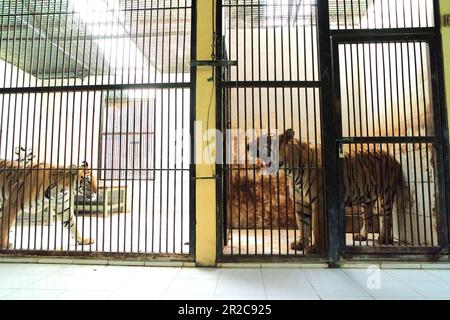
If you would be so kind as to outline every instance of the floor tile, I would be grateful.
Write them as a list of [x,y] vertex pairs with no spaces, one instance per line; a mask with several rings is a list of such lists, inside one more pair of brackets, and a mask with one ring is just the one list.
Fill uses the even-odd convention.
[[438,278],[429,272],[424,270],[385,270],[388,274],[396,279],[403,281],[434,281]]
[[253,295],[249,294],[248,295],[242,294],[217,294],[214,296],[214,300],[226,300],[245,301],[265,300],[266,300],[266,296],[265,295],[257,294]]
[[221,269],[220,279],[223,280],[261,280],[262,278],[262,272],[260,268],[223,268],[225,269]]
[[386,297],[407,298],[417,298],[424,297],[414,290],[406,285],[402,283],[398,282],[393,282],[385,281],[380,283],[380,287],[372,289],[367,289],[369,294],[374,297]]
[[450,270],[380,270],[380,288],[371,289],[368,285],[368,280],[375,275],[364,269],[335,269],[259,268],[226,268],[222,269],[167,267],[144,267],[24,264],[0,264],[0,299],[45,299],[76,300],[80,299],[95,300],[109,299],[116,300],[150,300],[159,299],[182,300],[206,300],[210,299],[229,300],[314,300],[366,300],[375,299],[383,300],[450,299]]
[[421,280],[419,281],[410,281],[404,282],[406,286],[408,286],[427,298],[450,298],[450,285],[444,282],[440,281],[425,281]]
[[374,271],[373,271],[366,269],[347,269],[343,270],[348,276],[358,283],[363,286],[366,286],[371,283],[374,276],[378,276],[379,274],[380,278],[376,280],[381,283],[390,282],[398,282],[399,280],[388,274],[388,273],[381,269]]
[[264,280],[290,280],[294,281],[299,279],[306,280],[307,278],[304,272],[300,269],[262,269],[262,275]]
[[71,290],[81,290],[104,291],[111,291],[116,290],[123,286],[127,280],[127,278],[118,276],[113,277],[105,275],[70,276],[64,275],[52,275],[31,284],[29,287],[37,289],[48,289]]
[[182,300],[186,301],[199,300],[212,300],[214,295],[212,294],[177,294],[173,293],[169,294],[170,293],[163,295],[162,299],[165,300]]
[[18,289],[25,288],[34,283],[45,277],[45,275],[29,274],[13,274],[11,275],[0,275],[0,289]]
[[100,266],[78,265],[70,265],[55,272],[55,275],[66,276],[83,276],[91,274],[97,274],[102,270],[106,268],[106,266]]
[[108,298],[108,297],[112,295],[112,292],[106,291],[65,291],[60,295],[54,298],[57,300],[104,300]]
[[370,297],[369,293],[360,287],[356,282],[344,281],[311,281],[312,285],[315,290],[319,296],[343,296],[364,297]]
[[158,280],[159,279],[140,279],[138,277],[127,280],[118,290],[133,291],[140,291],[138,292],[144,291],[148,292],[152,291],[158,294],[162,295],[173,281],[173,279],[162,278]]
[[182,279],[219,279],[221,273],[221,269],[207,268],[182,268],[178,274],[177,273],[177,278]]
[[180,272],[182,268],[180,267],[143,267],[139,272],[134,275],[133,276],[133,277],[137,277],[141,279],[156,280],[164,278],[165,279],[174,279]]
[[216,294],[219,295],[265,295],[265,289],[262,281],[258,280],[246,279],[245,278],[238,280],[219,280],[217,285]]
[[110,300],[157,300],[162,298],[162,293],[157,293],[153,291],[136,291],[120,290],[111,294],[107,299]]
[[312,296],[316,295],[316,292],[309,282],[306,279],[304,280],[299,279],[295,280],[275,280],[265,280],[264,283],[267,296],[274,296],[278,295],[281,296],[285,295],[294,296]]
[[320,300],[320,297],[317,295],[312,295],[308,296],[304,295],[280,295],[282,296],[276,295],[267,295],[267,300],[301,300],[305,301]]
[[4,275],[19,274],[23,274],[44,275],[54,273],[64,269],[68,267],[67,265],[60,265],[54,264],[56,265],[33,264],[0,264],[0,276]]
[[345,270],[335,269],[326,269],[328,270],[320,269],[308,269],[310,270],[305,270],[303,271],[307,278],[311,281],[346,281],[350,280],[350,277],[343,271]]
[[427,270],[426,272],[432,275],[437,278],[445,281],[450,282],[450,270]]
[[60,295],[64,292],[60,290],[51,290],[29,289],[18,289],[10,294],[2,298],[2,299],[9,300],[51,300]]
[[319,297],[321,298],[319,299],[324,300],[338,301],[345,300],[374,300],[374,298],[369,296],[362,297],[358,296],[338,296],[340,295],[334,296],[330,296],[324,295]]
[[134,275],[138,273],[139,272],[143,271],[144,267],[136,266],[106,266],[106,267],[99,270],[102,274],[123,275]]
[[0,299],[1,299],[6,296],[14,292],[15,291],[19,289],[0,289]]
[[208,294],[213,295],[216,289],[217,284],[219,280],[197,279],[175,279],[170,285],[167,290],[167,293],[172,294]]
[[420,301],[427,300],[426,298],[422,297],[375,297],[375,300],[386,301],[405,301],[416,300]]

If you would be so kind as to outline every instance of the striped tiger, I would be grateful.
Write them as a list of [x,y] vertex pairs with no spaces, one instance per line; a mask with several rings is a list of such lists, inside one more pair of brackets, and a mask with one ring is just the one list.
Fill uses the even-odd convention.
[[[256,157],[273,169],[269,172],[275,173],[274,169],[282,168],[286,169],[287,182],[289,195],[295,204],[295,215],[297,227],[300,234],[299,239],[291,243],[291,249],[297,251],[304,251],[305,254],[318,253],[325,253],[325,236],[322,234],[324,230],[324,214],[323,183],[321,169],[321,151],[305,143],[301,143],[294,138],[294,130],[288,130],[282,135],[276,138],[271,136],[262,136],[247,145],[247,149],[252,157]],[[274,161],[278,162],[276,164],[272,163]]]
[[[378,220],[380,227],[379,243],[383,245],[392,245],[394,241],[393,230],[393,221],[394,205],[396,205],[398,213],[410,212],[411,208],[411,200],[409,191],[405,181],[401,165],[394,156],[382,150],[362,150],[346,153],[343,162],[344,184],[344,199],[346,208],[356,206],[361,207],[363,216],[363,221],[358,234],[354,236],[354,240],[359,241],[367,241],[367,226],[373,223],[374,219]],[[374,218],[374,208],[377,207],[377,213],[378,217]]]
[[[307,253],[324,253],[326,248],[325,237],[325,215],[324,210],[322,166],[321,149],[308,143],[303,143],[296,139],[294,130],[290,129],[276,139],[269,136],[263,136],[246,146],[251,156],[264,160],[269,159],[278,159],[280,168],[285,168],[287,177],[290,197],[294,200],[296,212],[296,222],[300,235],[291,245],[291,249]],[[380,215],[384,216],[380,221],[381,234],[379,240],[382,244],[393,244],[392,217],[395,198],[402,206],[409,202],[408,193],[404,191],[404,180],[401,166],[394,157],[383,151],[360,151],[346,154],[344,160],[344,197],[346,206],[363,206],[365,218],[358,239],[363,242],[367,237],[366,224],[372,220],[374,206],[378,200],[381,205]],[[275,152],[272,152],[272,148],[276,148]]]
[[[0,160],[0,194],[3,205],[3,217],[0,221],[1,239],[0,248],[7,249],[11,246],[9,243],[9,234],[15,224],[19,211],[22,211],[32,205],[36,206],[39,199],[47,198],[48,199],[54,198],[63,190],[70,190],[74,193],[82,187],[86,196],[91,197],[97,192],[97,181],[91,170],[86,162],[79,166],[64,167],[51,165],[43,163],[33,164],[27,161],[5,160]],[[79,244],[86,245],[92,244],[94,240],[83,236],[77,227],[73,201],[63,213],[63,225],[69,229],[71,234]],[[56,200],[50,202],[54,206],[50,209],[55,210]],[[74,199],[73,195],[70,199]]]

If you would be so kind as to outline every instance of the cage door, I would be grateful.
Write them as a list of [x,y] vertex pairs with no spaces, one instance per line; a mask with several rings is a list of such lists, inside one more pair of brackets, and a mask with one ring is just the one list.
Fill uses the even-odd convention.
[[337,84],[336,96],[340,118],[339,128],[340,200],[343,244],[346,252],[353,253],[424,253],[435,252],[441,241],[442,235],[439,227],[443,209],[440,196],[441,186],[439,179],[442,168],[439,137],[440,130],[435,99],[433,77],[435,71],[431,56],[433,46],[427,41],[390,41],[382,39],[371,41],[334,41],[334,64],[339,66],[335,73]]

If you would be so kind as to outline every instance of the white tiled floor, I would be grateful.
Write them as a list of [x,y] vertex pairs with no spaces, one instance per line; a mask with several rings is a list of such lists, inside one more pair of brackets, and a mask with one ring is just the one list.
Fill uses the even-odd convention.
[[289,299],[298,300],[367,300],[380,299],[384,300],[407,299],[450,299],[450,270],[380,270],[377,278],[380,284],[379,288],[371,290],[368,285],[368,272],[363,269],[258,269],[222,268],[224,269],[133,267],[21,264],[0,264],[0,299],[150,299],[207,300],[211,299],[236,300],[268,299],[279,300]]

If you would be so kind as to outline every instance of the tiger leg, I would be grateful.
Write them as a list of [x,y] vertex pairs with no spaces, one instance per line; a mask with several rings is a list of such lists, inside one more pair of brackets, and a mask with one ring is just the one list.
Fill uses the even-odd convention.
[[394,243],[393,238],[393,226],[392,219],[393,205],[394,201],[390,200],[394,198],[390,195],[385,195],[381,201],[381,209],[382,209],[380,214],[382,215],[379,220],[380,220],[380,234],[379,241],[381,245],[391,245]]
[[297,251],[302,251],[306,249],[306,248],[310,246],[311,235],[312,221],[312,217],[311,213],[313,208],[308,204],[297,202],[296,204],[297,208],[296,215],[296,221],[300,236],[295,242],[291,243],[291,249]]
[[326,251],[325,232],[324,233],[325,227],[324,214],[323,199],[319,198],[314,201],[312,208],[312,231],[313,235],[312,244],[305,249],[305,254],[317,254],[322,253],[323,255]]
[[368,202],[370,203],[367,203],[362,206],[363,220],[359,233],[359,234],[355,235],[355,241],[367,241],[368,237],[367,236],[367,226],[371,224],[371,222],[373,215],[373,206],[372,202]]
[[0,247],[2,249],[8,249],[9,246],[10,248],[9,241],[9,235],[10,231],[14,226],[16,221],[18,210],[17,204],[13,204],[9,202],[11,201],[6,201],[3,206],[3,216],[2,223],[1,227],[2,231]]
[[63,222],[65,226],[69,229],[71,236],[75,238],[78,244],[83,245],[89,245],[94,243],[94,240],[90,238],[83,237],[81,232],[79,231],[77,227],[77,223],[73,208],[73,205],[64,212]]

